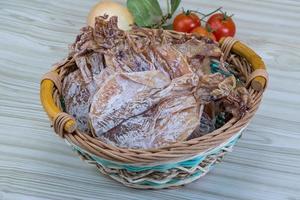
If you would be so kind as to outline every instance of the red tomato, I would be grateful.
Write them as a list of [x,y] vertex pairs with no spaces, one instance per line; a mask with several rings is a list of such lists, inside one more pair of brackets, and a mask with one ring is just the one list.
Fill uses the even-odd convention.
[[184,12],[176,16],[173,22],[173,29],[176,31],[183,32],[187,32],[187,33],[191,32],[194,28],[201,25],[199,17],[195,14],[190,12]]
[[195,28],[190,32],[193,33],[196,35],[201,36],[208,36],[208,31],[203,27],[200,26]]
[[218,42],[222,37],[224,37],[231,36],[232,38],[235,34],[236,30],[235,24],[232,19],[232,18],[221,13],[218,13],[213,15],[208,19],[207,23],[207,27],[212,30]]
[[216,41],[216,39],[212,32],[208,32],[206,28],[200,26],[195,28],[190,32],[198,36],[203,36],[208,37],[213,40]]

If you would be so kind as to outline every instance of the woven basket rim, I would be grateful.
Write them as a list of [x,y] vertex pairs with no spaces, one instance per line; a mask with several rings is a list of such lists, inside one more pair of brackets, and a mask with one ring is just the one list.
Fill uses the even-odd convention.
[[[230,138],[237,133],[248,124],[251,119],[254,115],[257,109],[262,98],[262,94],[257,94],[257,102],[256,106],[251,108],[251,112],[248,112],[245,116],[238,120],[232,119],[220,128],[212,132],[197,138],[185,141],[180,141],[170,145],[157,148],[153,149],[140,149],[124,148],[118,147],[102,142],[102,141],[84,133],[76,132],[71,134],[67,134],[65,137],[66,140],[74,145],[78,146],[86,151],[90,153],[108,160],[119,162],[126,164],[137,164],[162,163],[179,160],[180,161],[208,151],[213,148],[218,146]],[[96,148],[97,143],[100,147],[96,150],[103,150],[102,154],[99,155],[97,151],[93,151],[90,147],[82,144],[87,142],[92,148]],[[207,142],[205,147],[203,147],[204,142]],[[147,159],[150,155],[151,159]],[[222,130],[226,130],[223,133]],[[229,128],[225,128],[229,126]],[[201,144],[200,146],[197,144]]]

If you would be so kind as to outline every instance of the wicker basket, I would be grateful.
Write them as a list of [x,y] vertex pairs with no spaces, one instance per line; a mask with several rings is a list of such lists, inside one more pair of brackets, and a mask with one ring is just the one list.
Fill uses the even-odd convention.
[[222,159],[226,152],[230,151],[240,137],[242,132],[247,125],[257,110],[262,99],[263,92],[267,84],[268,78],[263,61],[256,53],[240,42],[231,38],[227,38],[220,41],[220,46],[224,54],[224,58],[227,63],[240,67],[247,80],[248,89],[253,99],[252,107],[248,111],[243,117],[239,119],[233,118],[220,128],[206,135],[190,140],[173,144],[169,146],[156,149],[139,150],[135,149],[124,149],[109,145],[87,134],[81,133],[76,129],[76,123],[72,117],[62,111],[61,106],[60,97],[62,80],[70,67],[73,68],[77,66],[72,58],[68,58],[62,63],[55,65],[54,69],[43,77],[41,84],[41,102],[53,125],[55,132],[61,136],[81,157],[89,163],[95,165],[101,172],[122,183],[127,186],[136,188],[147,189],[156,189],[173,187],[183,185],[191,182],[206,174],[212,167],[216,163]]

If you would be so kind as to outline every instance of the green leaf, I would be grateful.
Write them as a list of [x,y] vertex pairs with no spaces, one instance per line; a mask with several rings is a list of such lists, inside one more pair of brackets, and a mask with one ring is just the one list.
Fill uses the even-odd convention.
[[171,0],[171,15],[175,14],[174,13],[177,9],[181,2],[181,0]]
[[131,13],[134,17],[134,20],[137,25],[143,27],[149,27],[160,22],[162,18],[163,14],[159,4],[157,0],[127,0],[127,7]]

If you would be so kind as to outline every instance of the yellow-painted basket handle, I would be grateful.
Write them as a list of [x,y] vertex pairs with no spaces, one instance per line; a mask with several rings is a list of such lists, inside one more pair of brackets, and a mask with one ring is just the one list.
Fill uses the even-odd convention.
[[[51,121],[52,121],[61,113],[63,113],[63,111],[58,108],[55,103],[53,97],[53,92],[55,84],[54,83],[52,80],[46,78],[44,79],[43,79],[41,83],[40,94],[41,103],[42,103],[44,109],[48,115]],[[74,132],[76,128],[76,124],[75,120],[70,118],[64,125],[64,130],[68,133]],[[57,72],[53,72],[51,73],[56,73],[58,76]]]
[[[231,51],[232,52],[243,57],[251,64],[253,71],[261,72],[252,78],[254,79],[251,78],[251,86],[254,90],[258,91],[262,91],[266,87],[268,79],[267,73],[266,71],[266,67],[263,61],[260,56],[259,56],[251,49],[244,44],[239,41],[236,41],[233,45]],[[220,38],[222,39],[218,42],[222,45],[224,42],[226,38]]]

